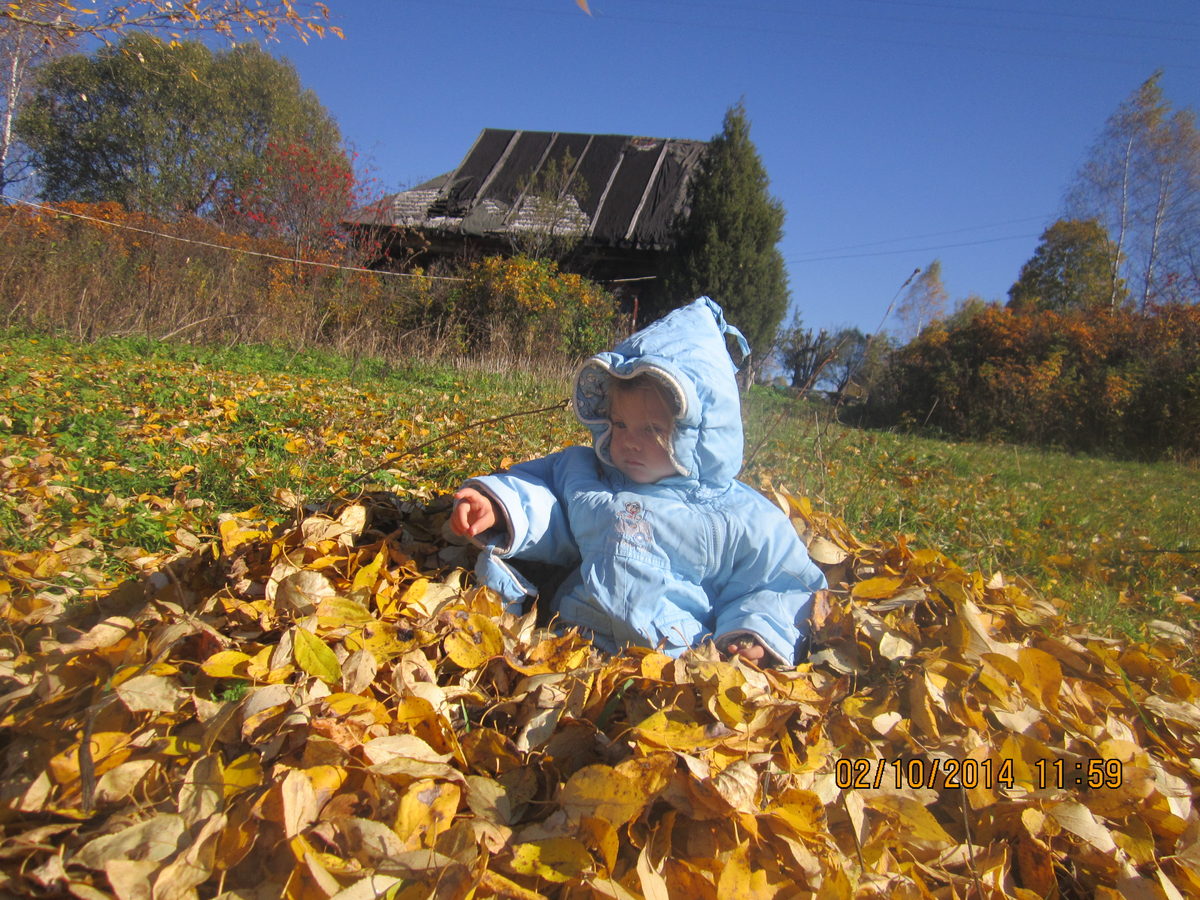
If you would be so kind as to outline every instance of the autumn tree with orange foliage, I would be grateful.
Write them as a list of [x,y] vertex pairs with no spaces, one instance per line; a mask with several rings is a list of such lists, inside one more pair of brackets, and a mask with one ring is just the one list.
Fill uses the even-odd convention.
[[1168,303],[1141,311],[1109,307],[1021,312],[991,305],[967,320],[931,328],[894,354],[886,377],[879,380],[864,410],[871,423],[926,425],[959,438],[1004,440],[1136,458],[1200,455],[1200,306]]

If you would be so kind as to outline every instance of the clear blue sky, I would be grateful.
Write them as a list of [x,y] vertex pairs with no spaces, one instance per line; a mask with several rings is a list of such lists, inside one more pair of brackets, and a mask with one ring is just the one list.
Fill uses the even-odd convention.
[[1043,231],[1059,214],[1064,189],[1111,112],[1155,70],[1162,69],[1165,95],[1175,107],[1200,108],[1200,0],[967,0],[747,0],[590,0],[591,17],[566,0],[327,0],[346,40],[284,41],[272,49],[291,60],[388,191],[410,186],[454,168],[483,127],[709,139],[720,130],[726,108],[744,100],[754,140],[787,218],[781,250],[789,273],[792,303],[811,327],[854,325],[873,333],[909,273],[938,259],[953,303],[971,294],[1002,300]]

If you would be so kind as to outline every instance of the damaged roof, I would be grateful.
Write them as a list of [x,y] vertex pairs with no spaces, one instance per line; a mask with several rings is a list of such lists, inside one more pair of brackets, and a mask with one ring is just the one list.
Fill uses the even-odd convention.
[[593,246],[665,249],[672,243],[672,224],[686,203],[688,183],[708,143],[703,141],[536,131],[484,129],[456,169],[409,190],[389,196],[352,214],[347,224],[419,228],[481,237],[506,235],[546,225],[546,195],[550,185],[566,188],[554,204],[555,230],[580,234]]

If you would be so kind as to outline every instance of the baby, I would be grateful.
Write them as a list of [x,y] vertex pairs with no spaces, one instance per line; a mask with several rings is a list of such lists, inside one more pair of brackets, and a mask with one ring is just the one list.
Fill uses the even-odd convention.
[[626,645],[657,647],[674,656],[711,638],[722,651],[761,664],[792,664],[804,653],[814,592],[827,586],[785,514],[735,477],[742,466],[743,438],[736,371],[724,342],[728,333],[748,352],[740,332],[725,323],[721,309],[709,298],[697,299],[584,363],[574,379],[573,402],[577,416],[593,433],[593,448],[575,447],[470,481],[459,490],[449,524],[457,534],[475,539],[483,548],[476,569],[479,578],[516,606],[538,591],[507,560],[528,560],[568,567],[571,571],[554,596],[552,610],[560,626],[576,626],[601,649],[613,652]]

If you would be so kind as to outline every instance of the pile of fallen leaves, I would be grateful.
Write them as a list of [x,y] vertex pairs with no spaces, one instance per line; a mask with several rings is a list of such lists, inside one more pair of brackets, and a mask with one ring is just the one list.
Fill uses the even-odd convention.
[[644,648],[606,657],[574,633],[558,634],[502,611],[496,597],[463,574],[471,553],[441,538],[448,507],[374,495],[274,523],[255,510],[221,517],[218,536],[189,544],[83,610],[13,588],[0,601],[7,634],[1,643],[0,893],[9,896],[155,898],[575,898],[1026,897],[1176,897],[1200,895],[1200,683],[1176,667],[1196,639],[1165,622],[1151,644],[1125,645],[1068,625],[1051,605],[998,575],[986,580],[929,549],[863,544],[800,498],[777,494],[835,588],[816,609],[812,661],[794,669],[762,670],[702,648],[677,660]]

